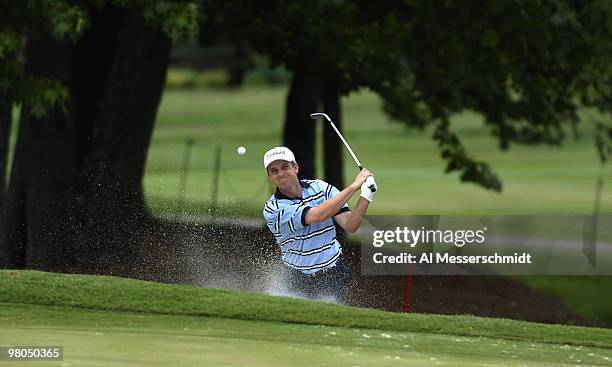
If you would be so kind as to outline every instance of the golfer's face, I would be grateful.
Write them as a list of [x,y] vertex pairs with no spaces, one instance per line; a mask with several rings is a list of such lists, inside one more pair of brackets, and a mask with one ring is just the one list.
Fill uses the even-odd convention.
[[298,168],[297,164],[292,163],[286,161],[278,160],[273,162],[269,165],[267,170],[269,179],[273,183],[278,187],[287,187],[292,185],[297,179]]

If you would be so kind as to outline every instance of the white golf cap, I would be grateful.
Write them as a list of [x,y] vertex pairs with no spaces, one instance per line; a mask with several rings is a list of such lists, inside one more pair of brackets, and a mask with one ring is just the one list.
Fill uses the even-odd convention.
[[277,160],[282,160],[290,162],[295,162],[295,157],[292,151],[286,147],[276,147],[267,151],[264,155],[264,168],[267,168],[270,163]]

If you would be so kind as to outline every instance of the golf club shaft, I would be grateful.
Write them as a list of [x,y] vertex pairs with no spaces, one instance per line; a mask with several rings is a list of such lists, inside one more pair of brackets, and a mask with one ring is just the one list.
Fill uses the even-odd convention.
[[[323,113],[312,113],[310,118],[324,117],[330,124],[349,152],[351,156],[357,165],[360,172],[363,168],[363,167],[351,148],[341,133],[327,114]],[[370,185],[369,189],[373,192],[377,191],[374,185]]]
[[351,156],[357,165],[360,171],[364,168],[363,167],[351,148],[346,141],[343,136],[332,121],[330,119],[329,122],[334,130],[337,134],[349,152]]

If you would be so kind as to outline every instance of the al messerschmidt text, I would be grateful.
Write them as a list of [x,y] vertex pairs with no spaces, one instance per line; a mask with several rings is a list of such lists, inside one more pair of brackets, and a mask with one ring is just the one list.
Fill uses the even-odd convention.
[[447,253],[424,253],[419,256],[413,254],[403,253],[396,255],[384,255],[379,252],[373,255],[373,263],[382,264],[386,263],[391,264],[431,264],[435,263],[439,264],[443,263],[448,264],[531,264],[531,254],[525,253],[520,254],[516,253],[512,255],[499,255],[497,252],[491,255],[451,255]]

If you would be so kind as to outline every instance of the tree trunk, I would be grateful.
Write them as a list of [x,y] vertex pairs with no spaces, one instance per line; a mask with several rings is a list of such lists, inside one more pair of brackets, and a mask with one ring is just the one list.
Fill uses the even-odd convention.
[[7,208],[9,212],[4,245],[7,249],[8,267],[109,273],[124,263],[139,261],[132,256],[139,243],[136,238],[142,231],[142,221],[148,218],[141,187],[147,151],[164,83],[170,44],[166,36],[129,11],[110,7],[100,12],[93,11],[91,26],[81,41],[74,46],[47,40],[29,43],[26,56],[27,68],[33,75],[54,78],[70,87],[71,99],[65,111],[57,107],[43,118],[33,116],[27,105],[23,109],[10,184]]
[[241,43],[236,45],[232,56],[228,66],[227,67],[228,77],[227,86],[231,88],[237,88],[241,87],[244,81],[247,72],[249,68],[248,48],[243,44]]
[[4,207],[5,194],[6,188],[6,177],[9,146],[9,141],[12,118],[12,104],[10,99],[0,95],[0,208]]
[[149,26],[141,19],[127,12],[122,22],[121,36],[118,41],[112,65],[100,105],[100,111],[95,120],[91,145],[79,176],[81,189],[79,195],[86,210],[85,228],[90,240],[89,250],[99,256],[101,269],[95,271],[107,272],[115,266],[117,257],[132,260],[139,238],[142,234],[144,222],[149,216],[143,195],[142,184],[147,153],[159,104],[161,100],[169,56],[170,41],[165,35]]
[[[54,240],[62,214],[60,210],[63,193],[69,188],[73,163],[71,158],[72,122],[68,113],[59,107],[47,112],[46,117],[38,117],[32,114],[29,106],[23,105],[21,113],[17,144],[15,151],[7,202],[7,227],[6,238],[9,248],[9,268],[35,268],[47,271],[55,265],[59,255],[63,252],[60,243]],[[33,75],[52,78],[66,84],[70,82],[70,62],[74,47],[68,43],[62,43],[37,40],[29,40],[25,68]]]
[[[341,140],[333,129],[330,124],[324,122],[323,135],[324,157],[324,173],[325,181],[335,186],[340,190],[344,189],[343,170],[343,148]],[[328,82],[324,85],[322,102],[325,110],[340,132],[342,130],[340,97],[337,89],[332,83]]]
[[[5,207],[6,201],[6,177],[8,156],[9,140],[12,117],[12,104],[10,99],[6,96],[0,95],[0,228],[3,228],[6,218]],[[0,268],[7,266],[7,254],[6,241],[0,240]],[[0,230],[0,237],[4,235]]]
[[[341,132],[341,111],[340,96],[336,87],[330,82],[323,83],[321,78],[307,75],[296,72],[293,77],[287,99],[284,129],[284,144],[293,151],[300,166],[299,178],[314,178],[316,173],[315,140],[315,121],[310,118],[310,113],[319,111],[320,102],[322,102],[324,112],[328,114]],[[344,186],[343,175],[343,148],[340,139],[327,122],[321,121],[323,125],[324,171],[324,180],[342,190]]]
[[320,98],[321,83],[320,78],[315,77],[296,72],[293,77],[287,99],[284,129],[284,145],[293,151],[300,168],[299,177],[311,179],[315,177],[315,153],[314,149],[315,137],[315,121],[310,118],[310,114],[317,110]]

